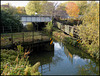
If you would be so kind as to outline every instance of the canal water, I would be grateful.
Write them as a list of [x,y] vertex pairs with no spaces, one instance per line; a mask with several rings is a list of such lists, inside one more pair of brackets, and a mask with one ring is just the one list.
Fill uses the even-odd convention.
[[29,61],[31,65],[33,65],[37,62],[40,62],[41,64],[39,68],[39,72],[41,72],[43,76],[44,75],[97,75],[99,72],[99,63],[96,63],[95,60],[91,59],[87,54],[76,48],[72,46],[67,44],[65,45],[61,42],[55,42],[57,41],[53,42],[54,44],[54,51],[51,52],[47,52],[35,54],[31,56],[30,55]]

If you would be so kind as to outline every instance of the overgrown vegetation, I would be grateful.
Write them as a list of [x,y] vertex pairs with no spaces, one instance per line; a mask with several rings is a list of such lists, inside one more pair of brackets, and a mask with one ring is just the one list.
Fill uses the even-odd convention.
[[40,64],[40,62],[38,62],[34,65],[32,66],[29,64],[28,57],[27,55],[30,54],[30,51],[26,52],[26,50],[24,54],[23,50],[23,46],[22,48],[21,45],[18,45],[17,47],[17,51],[11,50],[1,49],[1,75],[41,75],[39,71],[38,73],[38,68]]
[[49,36],[52,35],[53,27],[52,21],[48,22],[48,23],[45,28],[43,28]]
[[87,5],[89,5],[86,9],[84,13],[84,16],[82,18],[82,24],[79,26],[77,26],[78,29],[77,30],[79,37],[82,41],[82,43],[83,47],[87,47],[87,50],[89,54],[93,57],[97,57],[95,58],[99,59],[99,3],[97,3],[93,1],[92,2]]
[[32,23],[30,22],[28,22],[26,26],[27,30],[33,31],[34,29],[34,27]]

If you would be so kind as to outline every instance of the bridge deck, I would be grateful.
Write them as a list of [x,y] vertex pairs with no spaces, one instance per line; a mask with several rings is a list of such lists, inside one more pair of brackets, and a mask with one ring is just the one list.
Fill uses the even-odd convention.
[[22,23],[31,22],[49,22],[53,19],[52,18],[51,16],[34,16],[22,15],[21,17],[20,15]]

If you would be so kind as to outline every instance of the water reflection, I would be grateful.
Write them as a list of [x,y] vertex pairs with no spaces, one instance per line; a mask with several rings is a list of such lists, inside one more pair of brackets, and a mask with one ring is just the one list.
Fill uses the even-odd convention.
[[43,75],[80,75],[87,74],[85,75],[89,74],[88,75],[92,74],[93,75],[98,74],[99,70],[99,65],[98,65],[92,60],[91,60],[89,56],[83,52],[82,52],[78,49],[75,48],[71,46],[62,44],[62,42],[53,42],[54,44],[54,51],[50,52],[46,52],[35,54],[31,56],[30,55],[29,61],[31,65],[32,63],[32,65],[39,61],[41,63],[41,67],[40,65],[39,70],[42,74]]
[[79,69],[77,74],[78,74],[81,75],[79,74],[84,75],[99,75],[99,65],[97,68],[96,64],[95,64],[91,61],[89,62],[87,62],[89,63],[83,66],[78,66],[78,70]]

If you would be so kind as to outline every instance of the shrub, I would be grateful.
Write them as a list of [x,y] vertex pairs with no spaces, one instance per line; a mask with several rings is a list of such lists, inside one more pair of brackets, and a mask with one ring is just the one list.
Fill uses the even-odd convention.
[[29,63],[27,54],[28,55],[30,52],[29,51],[24,53],[22,50],[22,49],[21,45],[18,45],[17,48],[18,50],[17,51],[11,50],[1,49],[1,75],[41,75],[39,71],[38,73],[38,68],[40,64],[40,62],[38,62],[34,65],[32,67]]
[[[93,1],[90,2],[92,3],[87,4],[90,6],[88,6],[83,14],[82,20],[82,24],[79,26],[77,26],[77,31],[79,36],[82,41],[82,44],[86,46],[84,47],[87,47],[88,54],[89,52],[93,58],[95,56],[96,55],[100,55],[95,53],[98,53],[99,49],[98,51],[99,47],[99,3],[97,3]],[[92,56],[93,54],[94,56]],[[96,56],[98,57],[100,56]]]

